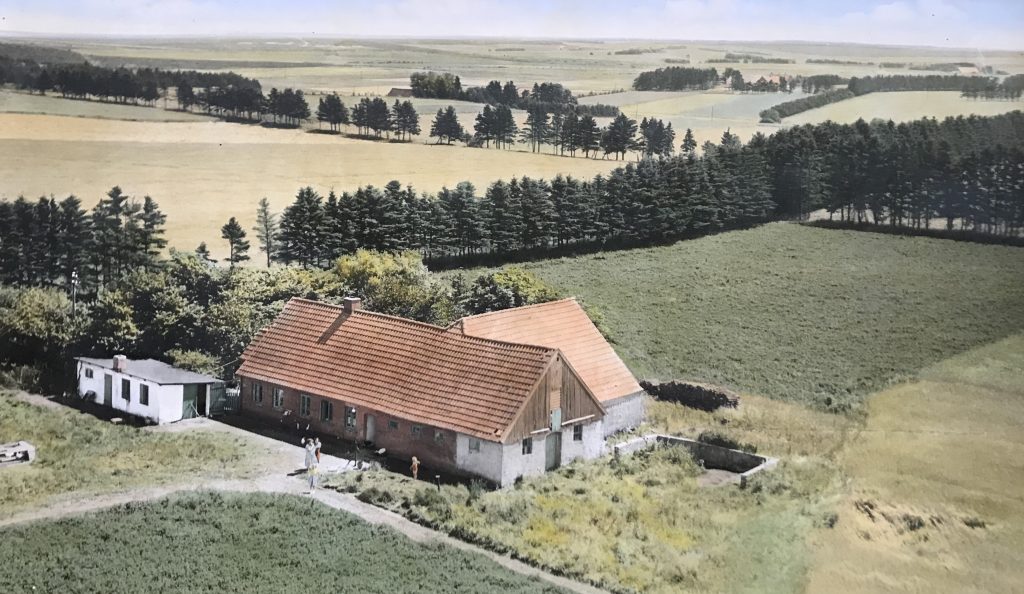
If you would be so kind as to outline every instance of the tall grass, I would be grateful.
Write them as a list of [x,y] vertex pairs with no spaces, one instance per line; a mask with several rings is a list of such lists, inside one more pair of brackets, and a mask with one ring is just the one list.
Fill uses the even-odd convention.
[[417,544],[389,528],[369,525],[351,515],[296,496],[202,493],[179,496],[147,504],[132,504],[88,516],[26,525],[0,531],[0,592],[238,592],[248,594],[266,592],[344,592],[372,594],[392,594],[428,592],[533,594],[563,592],[557,588],[511,572],[479,555],[439,545]]

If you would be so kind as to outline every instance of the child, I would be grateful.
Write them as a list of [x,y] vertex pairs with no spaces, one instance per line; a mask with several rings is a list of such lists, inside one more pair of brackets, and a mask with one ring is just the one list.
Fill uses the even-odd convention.
[[411,461],[412,463],[410,468],[415,481],[418,477],[418,471],[420,463],[417,457],[413,456]]
[[319,438],[315,438],[314,441],[315,452],[315,456],[317,464],[319,464],[321,460],[321,442]]

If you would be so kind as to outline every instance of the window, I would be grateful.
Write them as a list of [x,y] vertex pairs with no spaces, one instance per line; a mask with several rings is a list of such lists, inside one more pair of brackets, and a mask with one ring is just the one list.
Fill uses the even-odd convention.
[[300,416],[310,416],[311,396],[307,394],[300,394]]
[[476,438],[470,438],[468,448],[469,448],[469,452],[474,453],[480,453],[480,440]]
[[411,425],[411,434],[413,438],[420,438],[422,433],[422,427],[418,425]]
[[439,430],[434,430],[434,439],[435,443],[440,444],[445,441],[445,434]]
[[355,430],[356,426],[356,409],[353,407],[345,406],[345,428],[348,430]]
[[140,384],[139,400],[140,404],[148,406],[149,404],[149,386],[145,384]]
[[279,409],[283,407],[284,403],[284,392],[283,388],[273,388],[273,407]]
[[333,403],[327,400],[321,400],[321,420],[325,422],[330,422],[333,417]]
[[399,423],[395,420],[389,420],[388,425],[389,430],[397,430],[399,427]]
[[84,373],[85,377],[91,379],[94,377],[94,370],[91,368],[85,368]]
[[522,440],[522,455],[528,455],[532,454],[533,450],[533,440],[530,436]]
[[258,403],[262,403],[262,384],[258,382],[253,382],[251,390],[252,392],[252,401]]
[[121,381],[121,395],[122,399],[130,402],[131,383],[129,379],[123,378]]
[[576,424],[573,428],[573,441],[583,441],[583,424]]

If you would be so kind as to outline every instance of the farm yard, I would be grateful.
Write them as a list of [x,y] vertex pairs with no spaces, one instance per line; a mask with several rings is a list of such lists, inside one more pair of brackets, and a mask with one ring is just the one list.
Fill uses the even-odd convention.
[[132,504],[81,517],[36,522],[0,530],[0,553],[6,561],[0,568],[0,590],[7,592],[97,592],[101,591],[164,592],[171,590],[237,592],[326,591],[410,594],[427,590],[470,594],[483,591],[499,591],[514,594],[559,593],[559,588],[513,573],[479,555],[437,545],[415,543],[391,529],[369,525],[346,513],[328,509],[317,502],[291,495],[199,493],[175,496],[151,503]]

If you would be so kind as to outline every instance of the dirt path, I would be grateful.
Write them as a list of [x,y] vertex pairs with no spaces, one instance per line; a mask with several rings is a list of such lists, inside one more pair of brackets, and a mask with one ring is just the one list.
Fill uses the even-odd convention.
[[[267,461],[268,474],[251,479],[209,479],[56,500],[47,505],[13,514],[0,520],[0,528],[40,520],[53,520],[97,511],[133,502],[152,501],[178,493],[201,491],[221,491],[247,493],[258,492],[297,495],[308,494],[306,478],[296,470],[301,464],[304,452],[299,446],[274,440],[206,419],[195,419],[164,428],[152,428],[157,431],[177,431],[186,429],[185,424],[191,424],[191,430],[238,432],[269,447],[273,453]],[[508,557],[453,538],[410,521],[401,516],[358,500],[352,495],[325,489],[317,489],[310,496],[329,507],[353,514],[368,523],[388,526],[419,543],[435,542],[482,555],[510,570],[528,576],[534,576],[570,591],[582,594],[601,594],[603,590],[549,573]],[[324,455],[320,467],[327,473],[354,471],[349,460]]]

